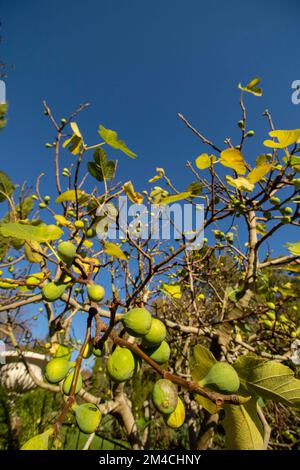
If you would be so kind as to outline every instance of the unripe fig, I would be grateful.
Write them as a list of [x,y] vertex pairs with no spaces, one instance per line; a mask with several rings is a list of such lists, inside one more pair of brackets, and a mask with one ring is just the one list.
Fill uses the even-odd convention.
[[44,201],[46,204],[50,202],[50,197],[51,196],[47,195],[44,197]]
[[72,352],[70,347],[62,344],[58,344],[53,353],[53,357],[58,358],[63,358],[69,360],[70,360],[71,356],[71,352]]
[[93,350],[93,346],[92,341],[89,341],[84,350],[83,354],[83,358],[85,359],[89,358],[92,354]]
[[270,203],[274,205],[279,205],[281,201],[280,198],[274,196],[270,198]]
[[105,289],[100,285],[94,284],[90,284],[89,286],[88,284],[87,290],[88,296],[91,301],[98,302],[102,300],[104,298],[105,294]]
[[136,307],[129,311],[123,316],[122,321],[128,333],[133,336],[142,336],[147,334],[150,330],[152,322],[152,317],[150,313],[144,308],[140,308]]
[[46,204],[44,203],[40,203],[39,206],[40,209],[46,208]]
[[72,262],[76,254],[76,248],[73,244],[73,243],[69,241],[64,241],[66,242],[62,242],[59,244],[57,249],[59,257],[68,265],[72,264]]
[[100,423],[101,419],[101,413],[98,407],[94,404],[89,403],[85,403],[80,405],[75,408],[76,421],[79,428],[83,433],[90,434],[96,431]]
[[158,364],[162,364],[166,363],[169,359],[170,355],[170,348],[167,342],[165,341],[161,341],[163,342],[159,345],[149,349],[145,349],[145,353],[153,360]]
[[47,148],[52,148],[52,144],[50,143],[46,143],[45,146]]
[[118,382],[122,382],[132,378],[136,370],[136,360],[133,354],[129,349],[125,348],[117,347],[108,359],[107,364],[107,370],[112,380]]
[[180,397],[178,397],[178,402],[176,408],[170,415],[166,415],[165,417],[165,421],[166,423],[170,428],[177,429],[182,426],[185,420],[185,408],[183,403]]
[[201,386],[207,387],[217,392],[228,394],[234,393],[238,390],[240,385],[240,381],[238,375],[233,367],[229,364],[225,362],[216,362],[210,369],[207,374],[201,382]]
[[79,229],[85,228],[83,227],[85,226],[83,221],[81,220],[76,220],[74,223],[75,227]]
[[86,232],[86,234],[87,238],[91,238],[95,236],[96,234],[96,230],[93,228],[89,228]]
[[[70,372],[65,379],[63,385],[63,390],[64,394],[68,395],[70,394],[72,382],[75,370],[74,372],[74,370]],[[79,373],[77,381],[75,390],[75,394],[77,394],[80,390],[82,387],[82,377],[80,373]]]
[[165,326],[163,322],[157,318],[153,318],[151,326],[149,331],[143,338],[143,344],[146,345],[156,345],[162,342],[166,337],[167,331]]
[[43,297],[46,301],[51,302],[55,301],[56,300],[61,297],[68,285],[63,283],[50,282],[43,287],[42,292]]
[[41,281],[42,280],[33,275],[27,277],[25,283],[26,281],[26,286],[29,288],[33,288],[37,286]]
[[293,214],[293,209],[290,207],[287,206],[283,208],[282,207],[281,212],[282,214],[288,216],[292,214]]
[[244,120],[239,120],[237,124],[238,124],[238,128],[239,126],[242,130],[244,127]]
[[102,348],[103,349],[93,347],[93,354],[97,357],[103,357],[106,353],[107,355],[108,349],[108,347],[107,342],[105,342]]
[[250,137],[254,136],[255,132],[253,130],[249,130],[246,134],[246,137]]
[[287,216],[286,216],[282,218],[282,222],[285,224],[289,224],[291,221],[291,217]]
[[164,414],[169,414],[175,411],[178,401],[178,396],[176,387],[170,380],[166,379],[159,379],[155,384],[152,393],[152,399],[154,404],[159,411]]
[[68,360],[61,358],[54,358],[49,361],[46,366],[45,371],[45,376],[49,383],[57,383],[64,379],[66,376],[69,370],[69,364]]

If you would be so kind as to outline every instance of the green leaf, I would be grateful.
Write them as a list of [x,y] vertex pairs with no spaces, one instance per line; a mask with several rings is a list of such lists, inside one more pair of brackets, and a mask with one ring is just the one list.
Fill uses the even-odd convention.
[[248,403],[240,406],[234,405],[224,405],[225,413],[225,418],[222,423],[224,427],[226,435],[225,440],[226,450],[264,450],[263,433],[263,427],[257,413],[257,405],[255,399],[251,399]]
[[[55,202],[58,203],[66,201],[70,201],[75,202],[76,200],[76,194],[75,190],[67,190],[61,194],[56,198]],[[77,190],[77,195],[79,203],[83,203],[88,201],[89,200],[89,196],[82,191],[81,190]]]
[[200,182],[199,181],[195,181],[191,183],[190,183],[187,189],[187,192],[190,192],[193,196],[196,195],[201,195],[203,190],[203,188]]
[[119,248],[119,246],[110,242],[105,241],[104,244],[104,250],[107,254],[120,259],[127,261],[127,257],[123,251]]
[[96,179],[101,182],[105,179],[110,180],[114,178],[116,167],[116,162],[112,160],[107,160],[107,156],[105,151],[101,148],[97,148],[93,154],[94,162],[88,162],[87,165],[89,173]]
[[0,171],[0,202],[2,202],[6,200],[13,192],[14,190],[14,185],[13,183],[6,173],[2,171]]
[[99,128],[98,132],[105,142],[110,146],[121,151],[127,155],[132,158],[136,158],[137,156],[135,153],[128,148],[124,141],[118,139],[118,135],[117,132],[109,129],[107,129],[102,125],[100,125]]
[[289,406],[300,407],[300,380],[295,379],[293,371],[288,367],[275,361],[267,361],[255,355],[249,354],[250,355],[240,356],[235,363],[234,367],[237,371],[240,377],[242,384],[251,392],[255,392],[258,396],[280,402]]
[[241,83],[238,84],[238,88],[242,90],[243,91],[253,94],[256,96],[262,96],[262,89],[256,85],[260,84],[261,78],[253,78],[248,84],[244,86],[243,87]]
[[50,429],[41,434],[39,434],[33,437],[23,444],[23,445],[20,450],[48,450],[49,438],[49,436],[53,434],[53,430],[51,427]]
[[164,205],[179,201],[186,199],[192,196],[192,194],[190,191],[186,191],[178,194],[169,196],[164,198],[160,200],[159,204],[162,205]]
[[11,237],[23,240],[31,241],[32,240],[40,242],[51,241],[60,238],[64,232],[60,228],[55,225],[49,225],[41,224],[37,225],[23,224],[19,222],[9,222],[7,223],[0,223],[0,232],[3,237]]
[[246,167],[242,153],[237,149],[233,148],[228,148],[221,152],[220,158],[220,162],[223,166],[231,168],[236,171],[236,173],[240,175],[244,175],[246,172]]
[[83,138],[76,123],[71,121],[70,125],[73,132],[73,135],[68,139],[64,142],[63,147],[68,147],[69,151],[74,155],[77,155],[80,151],[83,144]]
[[290,252],[292,254],[296,256],[300,256],[300,239],[298,242],[294,243],[287,243],[285,244]]
[[194,347],[193,351],[193,355],[190,360],[190,369],[193,380],[197,382],[201,382],[207,374],[213,365],[217,361],[214,356],[209,350],[209,349],[202,345],[199,344]]

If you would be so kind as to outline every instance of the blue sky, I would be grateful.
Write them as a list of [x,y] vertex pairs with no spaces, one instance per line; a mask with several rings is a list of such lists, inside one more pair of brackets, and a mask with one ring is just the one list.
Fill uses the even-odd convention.
[[[42,100],[46,99],[56,115],[60,117],[67,115],[81,102],[91,101],[91,108],[82,114],[78,122],[88,142],[97,142],[97,128],[100,123],[116,131],[140,157],[135,161],[111,151],[110,156],[119,158],[119,178],[125,181],[132,178],[138,190],[142,190],[157,166],[164,167],[179,189],[184,190],[191,179],[189,173],[182,170],[187,159],[192,160],[206,149],[178,118],[176,113],[181,112],[202,132],[221,146],[225,137],[231,136],[234,140],[239,135],[236,124],[240,116],[237,85],[239,81],[245,83],[255,76],[262,76],[264,93],[262,98],[246,97],[249,108],[249,126],[257,132],[247,147],[245,157],[251,162],[263,151],[262,142],[269,127],[261,113],[267,108],[272,112],[276,128],[299,128],[300,107],[291,103],[291,82],[300,78],[299,61],[299,34],[297,26],[300,10],[300,3],[296,0],[270,0],[246,2],[237,1],[165,0],[156,1],[134,0],[87,0],[81,2],[70,0],[1,0],[2,37],[1,59],[15,67],[8,70],[7,95],[10,106],[8,125],[1,134],[1,169],[12,175],[14,181],[21,183],[25,178],[32,185],[40,171],[46,172],[44,194],[53,194],[51,185],[53,180],[52,153],[43,145],[53,138],[53,132],[42,112]],[[295,241],[300,237],[296,232],[285,228],[284,233],[272,239],[273,248],[278,251],[285,241]],[[63,162],[68,164],[72,157],[66,153]]]

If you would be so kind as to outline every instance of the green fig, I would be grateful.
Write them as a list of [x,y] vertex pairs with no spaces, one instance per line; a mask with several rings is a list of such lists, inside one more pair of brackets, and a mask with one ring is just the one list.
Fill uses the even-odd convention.
[[93,351],[93,344],[91,339],[86,346],[83,352],[83,358],[86,359],[87,359],[92,355]]
[[108,351],[108,347],[107,342],[105,342],[102,348],[97,348],[93,347],[93,354],[97,357],[102,357],[106,355]]
[[43,299],[49,302],[52,302],[56,300],[61,297],[61,296],[64,292],[68,286],[67,284],[56,282],[50,282],[43,287],[42,291]]
[[33,289],[34,288],[38,285],[40,284],[41,280],[38,276],[30,275],[32,276],[28,276],[25,281],[26,285],[29,289]]
[[46,366],[45,371],[45,376],[48,382],[53,383],[57,383],[64,379],[66,376],[69,370],[69,361],[63,358],[54,358],[49,361]]
[[185,408],[183,402],[179,396],[176,408],[171,414],[165,416],[165,421],[168,426],[173,429],[177,429],[182,426],[185,420]]
[[56,351],[54,352],[53,357],[58,358],[63,358],[69,360],[70,360],[71,356],[71,352],[72,352],[70,347],[62,344],[59,344],[57,347]]
[[153,318],[149,332],[143,337],[143,344],[146,345],[156,345],[161,343],[166,337],[167,331],[165,326],[163,322],[157,318]]
[[[72,382],[74,374],[75,371],[73,369],[67,376],[64,381],[63,386],[63,390],[64,394],[68,395],[70,394]],[[79,373],[77,381],[75,390],[75,394],[79,392],[82,387],[82,377],[80,373]]]
[[81,220],[77,220],[74,222],[74,226],[78,229],[81,229],[85,227],[85,225],[83,221]]
[[279,205],[281,201],[280,202],[280,198],[274,196],[270,198],[270,203],[274,205]]
[[90,284],[89,286],[88,284],[87,290],[88,296],[90,301],[97,302],[101,301],[104,298],[105,294],[105,289],[100,285],[94,284]]
[[58,254],[61,260],[63,260],[67,265],[71,265],[74,258],[76,254],[76,248],[71,241],[66,241],[60,243],[57,248]]
[[233,367],[229,364],[225,362],[215,362],[210,369],[207,374],[201,382],[201,386],[207,387],[215,391],[220,393],[229,394],[237,392],[240,386],[240,382],[239,377],[237,373]]
[[118,382],[122,382],[132,378],[136,370],[136,360],[133,354],[129,349],[125,348],[117,347],[108,359],[107,364],[107,370],[112,380]]
[[167,342],[165,341],[161,341],[163,342],[159,345],[152,348],[146,349],[145,348],[145,353],[153,360],[158,364],[162,364],[166,363],[169,359],[170,355],[170,348]]
[[89,403],[85,403],[80,405],[75,408],[76,421],[79,428],[83,433],[90,434],[96,431],[100,423],[102,415],[98,407],[94,404]]
[[86,234],[87,238],[92,238],[96,235],[96,231],[93,227],[88,229],[87,228]]
[[166,379],[159,379],[155,384],[152,393],[152,399],[154,404],[159,411],[164,414],[169,414],[175,411],[178,401],[178,396],[176,387],[170,380]]
[[142,336],[147,334],[150,330],[152,322],[152,317],[150,313],[144,308],[134,308],[129,311],[123,316],[122,321],[128,333],[133,336]]
[[49,437],[53,434],[54,430],[53,427],[44,432],[33,437],[24,443],[20,450],[24,451],[31,450],[29,451],[36,450],[48,450],[49,441]]
[[281,209],[281,213],[286,216],[292,215],[293,213],[293,209],[291,207],[287,206]]

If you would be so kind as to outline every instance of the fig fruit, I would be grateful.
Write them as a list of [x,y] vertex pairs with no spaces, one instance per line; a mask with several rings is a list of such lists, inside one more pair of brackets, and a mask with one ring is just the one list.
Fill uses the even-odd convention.
[[77,220],[74,222],[74,226],[78,229],[83,229],[85,226],[84,222],[81,220]]
[[56,300],[61,297],[68,285],[63,283],[50,282],[44,286],[42,290],[43,299],[49,302],[52,302]]
[[201,382],[201,386],[207,387],[217,392],[228,394],[235,393],[239,389],[240,383],[239,377],[237,373],[233,367],[229,364],[225,362],[215,362],[210,369],[207,374]]
[[64,379],[66,376],[69,370],[69,361],[63,358],[54,358],[49,361],[46,366],[45,371],[45,376],[48,382],[53,383],[57,383]]
[[291,207],[287,206],[283,208],[282,207],[281,213],[286,216],[289,216],[293,214],[293,209]]
[[88,298],[89,296],[90,301],[98,302],[102,300],[104,298],[105,294],[105,290],[101,285],[93,284],[89,284],[87,288]]
[[165,417],[165,421],[166,423],[170,428],[177,429],[182,426],[185,420],[185,408],[183,402],[179,396],[178,398],[178,402],[176,408],[170,415],[166,415]]
[[[63,386],[63,390],[64,394],[68,395],[70,394],[72,382],[74,374],[75,371],[73,369],[67,376],[64,381]],[[82,377],[80,373],[79,373],[76,385],[75,392],[76,393],[78,393],[80,390],[82,386]]]
[[170,355],[170,348],[167,342],[165,341],[161,341],[163,342],[159,345],[152,348],[146,349],[145,348],[145,353],[153,360],[158,364],[162,364],[166,363],[169,359]]
[[105,342],[102,348],[102,349],[94,347],[93,348],[93,354],[97,357],[103,357],[108,351],[108,346],[106,342]]
[[90,434],[96,431],[100,423],[102,415],[98,407],[94,404],[88,403],[84,403],[84,404],[77,406],[75,410],[76,421],[79,428],[83,433]]
[[[63,358],[69,360],[70,360],[72,351],[70,347],[59,343],[53,352],[53,357],[58,358]],[[50,352],[51,354],[51,351]]]
[[111,379],[117,382],[122,382],[132,378],[136,370],[136,360],[133,354],[129,349],[125,348],[117,347],[108,359],[107,364],[107,369],[109,376],[110,374]]
[[274,205],[279,205],[281,201],[280,202],[280,198],[274,196],[270,198],[270,203]]
[[164,414],[170,414],[175,411],[178,401],[178,396],[176,387],[170,380],[166,379],[159,379],[155,384],[152,393],[152,399],[154,404],[159,411]]
[[87,359],[92,355],[93,351],[93,347],[92,340],[90,340],[86,346],[83,353],[83,358],[86,359]]
[[143,336],[147,334],[150,330],[152,322],[152,317],[150,313],[144,308],[134,308],[129,311],[123,316],[122,321],[128,333],[133,336]]
[[153,318],[149,332],[143,337],[143,342],[146,346],[147,344],[152,345],[156,345],[162,342],[165,338],[167,333],[166,328],[163,322],[157,318]]
[[71,241],[66,241],[60,243],[57,248],[58,254],[61,260],[65,262],[67,265],[71,265],[74,258],[76,254],[76,248]]

